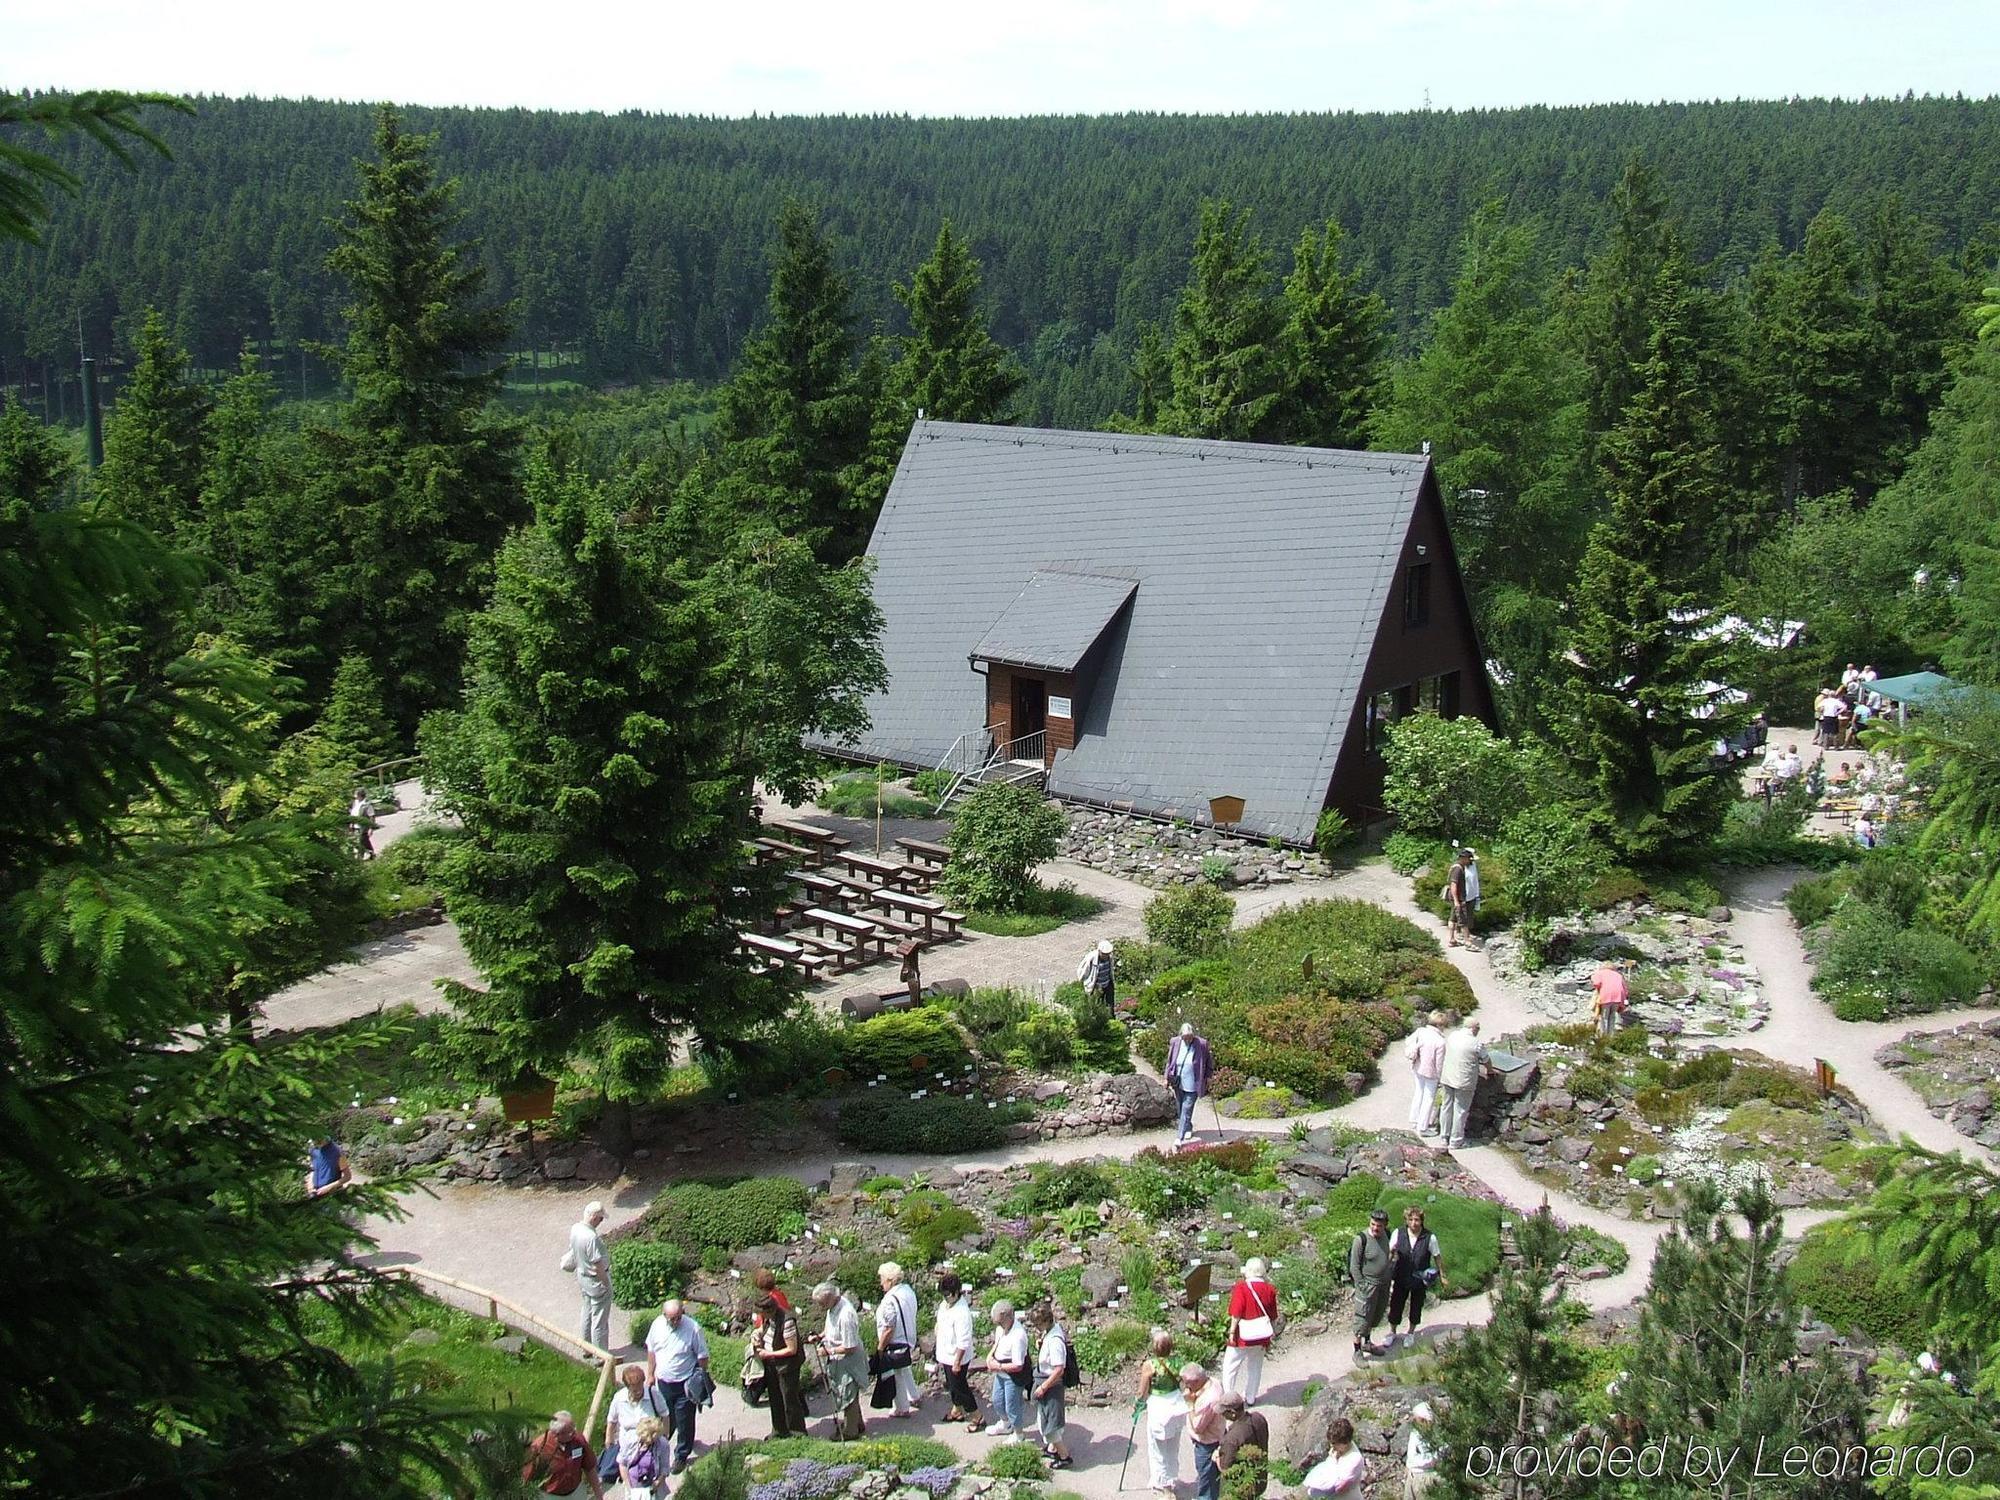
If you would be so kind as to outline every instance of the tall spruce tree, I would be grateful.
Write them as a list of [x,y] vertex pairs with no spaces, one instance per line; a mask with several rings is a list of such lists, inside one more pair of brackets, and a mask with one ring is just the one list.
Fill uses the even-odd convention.
[[1132,425],[1139,431],[1156,430],[1161,411],[1171,394],[1171,367],[1166,341],[1157,324],[1148,322],[1141,329],[1131,363]]
[[1281,345],[1285,313],[1271,295],[1267,253],[1250,228],[1248,211],[1238,214],[1226,200],[1210,200],[1203,203],[1188,279],[1177,303],[1169,352],[1170,386],[1155,423],[1159,431],[1180,436],[1243,440],[1268,437],[1273,414],[1285,390]]
[[1491,1453],[1509,1446],[1553,1450],[1577,1430],[1579,1381],[1589,1367],[1582,1351],[1567,1335],[1577,1305],[1569,1301],[1557,1269],[1564,1255],[1564,1235],[1546,1207],[1520,1221],[1515,1235],[1520,1262],[1503,1264],[1490,1299],[1491,1315],[1484,1326],[1470,1327],[1441,1355],[1438,1378],[1448,1401],[1437,1423],[1438,1442],[1459,1461],[1438,1466],[1440,1492],[1452,1497],[1499,1495],[1551,1497],[1568,1492],[1558,1475],[1534,1474],[1531,1487],[1517,1472],[1474,1473],[1466,1458],[1479,1448]]
[[1284,327],[1282,337],[1285,391],[1274,412],[1272,436],[1278,441],[1309,446],[1358,449],[1366,446],[1370,419],[1383,396],[1386,379],[1386,308],[1379,297],[1363,290],[1361,273],[1341,269],[1342,228],[1330,218],[1322,231],[1308,225],[1296,245],[1293,270],[1283,283]]
[[807,538],[823,561],[839,564],[861,554],[867,542],[868,516],[854,493],[855,471],[867,454],[873,393],[858,375],[848,279],[839,269],[812,211],[796,199],[788,199],[779,214],[777,254],[764,326],[745,344],[737,371],[722,391],[718,423],[728,465],[748,488],[754,506],[784,533]]
[[1559,607],[1587,539],[1591,504],[1580,365],[1549,323],[1549,271],[1533,226],[1507,223],[1503,203],[1484,204],[1468,229],[1450,304],[1436,315],[1422,355],[1401,367],[1375,430],[1381,447],[1412,453],[1429,443],[1458,552],[1489,650],[1508,667],[1509,719],[1542,723],[1563,645]]
[[737,931],[753,925],[774,898],[746,871],[741,842],[754,823],[752,782],[738,757],[726,631],[697,580],[651,556],[635,526],[614,516],[594,486],[539,463],[531,477],[537,519],[502,548],[491,606],[473,622],[466,709],[427,721],[423,743],[443,804],[461,820],[466,836],[444,860],[439,879],[485,988],[452,984],[454,1046],[493,1084],[525,1070],[554,1078],[573,1062],[583,1067],[604,1098],[603,1139],[615,1151],[629,1142],[630,1106],[655,1092],[678,1047],[723,1042],[783,1007],[783,988],[736,959]]
[[1704,686],[1719,676],[1722,646],[1702,634],[1714,608],[1694,587],[1703,540],[1730,491],[1693,341],[1684,265],[1677,255],[1662,269],[1651,298],[1656,320],[1639,392],[1603,445],[1603,478],[1610,514],[1592,533],[1573,593],[1572,663],[1556,734],[1595,791],[1597,825],[1624,859],[1653,860],[1692,854],[1713,838],[1736,791],[1732,781],[1712,770],[1712,744],[1734,728],[1734,713],[1709,696]]
[[1606,241],[1570,298],[1567,323],[1585,373],[1584,399],[1588,428],[1595,439],[1618,425],[1639,389],[1655,322],[1652,299],[1662,269],[1679,250],[1679,235],[1654,169],[1641,157],[1631,158],[1608,200],[1610,223]]
[[1023,377],[1015,361],[992,338],[979,303],[980,269],[967,241],[944,220],[929,258],[917,268],[908,284],[896,284],[893,292],[908,314],[912,333],[893,341],[893,358],[882,377],[880,394],[875,403],[868,456],[854,487],[856,502],[867,510],[870,521],[886,492],[917,413],[933,420],[988,423],[1001,421]]
[[398,742],[383,707],[382,684],[371,663],[364,655],[352,654],[342,658],[335,672],[328,699],[317,724],[318,733],[351,768],[366,768],[380,764],[397,754]]
[[[194,566],[124,518],[53,508],[50,465],[22,447],[26,459],[0,466],[0,762],[12,791],[0,820],[0,1195],[9,1216],[8,1294],[0,1319],[0,1487],[18,1491],[63,1482],[100,1493],[221,1497],[248,1494],[413,1496],[472,1489],[469,1421],[451,1421],[388,1368],[358,1369],[305,1334],[309,1306],[358,1325],[372,1274],[342,1261],[356,1238],[345,1217],[388,1207],[382,1184],[311,1202],[299,1195],[300,1143],[324,1133],[349,1083],[351,1049],[376,1038],[255,1043],[221,1025],[231,984],[260,942],[244,918],[285,919],[285,843],[309,833],[311,822],[268,807],[237,817],[227,790],[269,770],[268,721],[278,695],[267,673],[224,646],[177,658],[140,632],[187,609]],[[0,235],[22,236],[42,208],[0,158]],[[131,117],[112,95],[100,133]]]
[[[1754,1184],[1738,1191],[1729,1205],[1713,1183],[1691,1185],[1686,1212],[1655,1250],[1651,1281],[1641,1305],[1638,1332],[1617,1398],[1647,1439],[1667,1443],[1664,1474],[1648,1482],[1660,1496],[1816,1495],[1827,1488],[1824,1475],[1754,1475],[1756,1453],[1838,1449],[1862,1437],[1862,1403],[1852,1372],[1826,1355],[1802,1360],[1798,1341],[1799,1311],[1788,1291],[1782,1263],[1783,1222],[1767,1191]],[[1742,1455],[1732,1471],[1719,1477],[1690,1467],[1690,1449]],[[1741,1211],[1746,1231],[1738,1236],[1725,1214],[1725,1206]]]
[[1769,253],[1752,275],[1752,377],[1765,414],[1767,482],[1787,504],[1843,490],[1871,496],[1887,476],[1893,412],[1883,332],[1872,315],[1861,248],[1844,216],[1827,209],[1813,219],[1799,254],[1783,259]]
[[208,391],[192,378],[187,354],[172,342],[159,311],[148,310],[137,338],[134,368],[112,411],[106,428],[104,461],[96,480],[98,498],[116,512],[172,542],[201,551],[208,540],[200,495],[209,441],[208,420],[212,404]]
[[[374,158],[361,163],[361,193],[350,203],[328,264],[350,287],[347,342],[326,352],[337,363],[349,394],[337,429],[317,433],[318,482],[296,502],[334,518],[342,556],[309,602],[321,619],[321,659],[299,664],[323,688],[338,657],[357,650],[371,659],[383,677],[391,716],[407,731],[423,712],[449,702],[457,687],[465,629],[489,585],[494,549],[521,512],[514,425],[487,410],[501,382],[511,314],[486,296],[486,272],[476,243],[456,240],[455,183],[436,179],[432,138],[408,134],[395,110],[384,107],[377,116]],[[301,516],[302,530],[317,531],[313,516]]]

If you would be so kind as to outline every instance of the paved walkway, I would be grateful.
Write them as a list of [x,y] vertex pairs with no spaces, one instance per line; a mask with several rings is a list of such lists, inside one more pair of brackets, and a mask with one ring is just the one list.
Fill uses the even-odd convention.
[[[531,1191],[470,1187],[412,1193],[397,1218],[371,1223],[381,1265],[418,1263],[499,1292],[564,1325],[576,1314],[574,1282],[555,1265],[569,1227],[592,1196],[605,1199],[612,1228],[636,1218],[665,1179],[682,1173],[670,1156],[609,1188],[551,1186]],[[1888,1131],[1933,1146],[1988,1156],[1929,1113],[1898,1076],[1872,1062],[1880,1043],[1914,1029],[1938,1029],[1993,1012],[1959,1012],[1873,1026],[1839,1023],[1808,987],[1809,969],[1781,900],[1796,870],[1749,875],[1733,892],[1734,934],[1763,976],[1771,1001],[1771,1022],[1750,1044],[1788,1062],[1826,1058]],[[1073,973],[1077,957],[1100,937],[1136,934],[1150,890],[1093,869],[1056,862],[1043,872],[1107,903],[1099,916],[1032,939],[979,936],[935,951],[926,976],[1011,984],[1044,993]],[[436,978],[470,969],[449,925],[385,943],[271,1002],[285,1025],[312,1025],[411,999],[427,1004]],[[1631,1258],[1625,1272],[1574,1288],[1592,1309],[1623,1305],[1645,1289],[1653,1249],[1666,1226],[1617,1218],[1530,1179],[1513,1158],[1494,1146],[1474,1146],[1456,1154],[1460,1165],[1524,1212],[1545,1200],[1564,1221],[1588,1225],[1624,1244]],[[1239,926],[1297,901],[1335,894],[1374,902],[1443,937],[1443,925],[1414,904],[1409,880],[1374,861],[1325,880],[1237,891]],[[1095,1500],[1112,1500],[1130,1407],[1120,1399],[1110,1407],[1072,1411],[1071,1440],[1078,1465],[1059,1486]],[[1325,1336],[1284,1340],[1267,1365],[1265,1406],[1279,1410],[1296,1404],[1305,1381],[1337,1378],[1351,1367],[1348,1335],[1339,1329]],[[1543,1019],[1519,987],[1495,974],[1481,949],[1446,950],[1477,994],[1487,1035],[1520,1030]],[[963,1171],[991,1170],[1021,1161],[1131,1155],[1172,1141],[1166,1129],[1125,1136],[1022,1144],[954,1163]],[[1392,1062],[1383,1081],[1344,1106],[1307,1116],[1308,1125],[1337,1122],[1377,1131],[1403,1128],[1407,1082]],[[764,1434],[767,1420],[725,1389],[703,1421],[704,1437]],[[934,1435],[970,1458],[990,1449],[990,1441],[938,1425],[935,1401],[930,1412],[907,1422],[871,1421],[875,1427]],[[1489,1311],[1484,1297],[1441,1303],[1431,1333],[1482,1322]],[[1231,1121],[1219,1128],[1227,1137],[1284,1136],[1292,1121]],[[833,1156],[757,1164],[813,1181],[825,1177]],[[903,1174],[938,1160],[868,1154],[881,1171]],[[1833,1216],[1823,1211],[1791,1211],[1786,1225],[1794,1234]],[[1126,1480],[1127,1490],[1144,1487],[1142,1452]],[[829,996],[857,981],[818,987]]]

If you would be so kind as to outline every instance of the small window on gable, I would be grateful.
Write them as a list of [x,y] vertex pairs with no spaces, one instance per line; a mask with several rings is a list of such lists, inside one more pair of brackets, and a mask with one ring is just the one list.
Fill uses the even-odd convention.
[[1426,625],[1430,616],[1431,564],[1426,561],[1410,565],[1406,570],[1403,597],[1403,622],[1406,629]]

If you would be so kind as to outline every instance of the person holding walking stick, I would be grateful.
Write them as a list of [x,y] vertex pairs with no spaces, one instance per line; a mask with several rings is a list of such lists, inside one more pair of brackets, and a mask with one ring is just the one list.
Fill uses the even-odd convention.
[[827,1379],[834,1406],[834,1441],[851,1441],[862,1437],[865,1427],[861,1404],[862,1389],[867,1380],[867,1355],[862,1345],[859,1315],[852,1301],[831,1281],[815,1286],[811,1297],[826,1317],[817,1341],[827,1364]]
[[1193,1023],[1184,1021],[1169,1045],[1165,1068],[1166,1080],[1175,1093],[1178,1107],[1177,1145],[1184,1145],[1193,1134],[1195,1104],[1206,1091],[1213,1066],[1209,1044],[1197,1033]]

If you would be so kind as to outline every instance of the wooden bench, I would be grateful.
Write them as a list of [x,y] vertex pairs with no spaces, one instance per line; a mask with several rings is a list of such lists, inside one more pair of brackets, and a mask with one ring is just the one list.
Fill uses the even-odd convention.
[[949,847],[932,841],[910,837],[899,837],[894,841],[915,860],[924,864],[941,868],[948,863],[951,853]]
[[837,972],[856,967],[859,961],[855,945],[838,939],[802,933],[793,940],[830,961]]
[[793,877],[796,885],[810,896],[809,905],[815,904],[844,912],[859,894],[848,882],[822,874],[800,873]]
[[757,861],[763,863],[796,861],[818,863],[818,858],[812,849],[775,838],[761,837],[752,841]]
[[870,943],[875,946],[880,956],[886,957],[889,936],[869,920],[815,907],[802,913],[802,920],[820,931],[839,934],[864,950]]
[[754,932],[742,932],[738,934],[740,947],[754,958],[771,961],[796,968],[810,978],[816,978],[827,962],[826,956],[807,951],[802,945],[789,939],[769,936]]
[[862,877],[870,878],[884,886],[907,890],[913,883],[929,881],[929,873],[920,867],[901,862],[894,862],[848,851],[834,855],[834,862]]
[[938,937],[937,926],[944,925],[948,939],[961,936],[959,929],[965,918],[964,914],[947,910],[943,903],[929,897],[886,890],[876,894],[875,900],[883,909],[920,920],[926,937],[934,940]]
[[814,848],[823,858],[848,847],[849,841],[829,830],[811,824],[773,819],[764,825],[791,840]]

